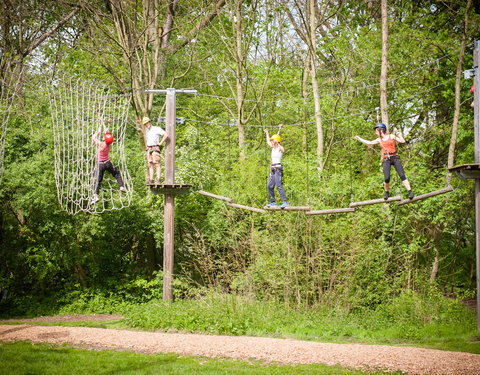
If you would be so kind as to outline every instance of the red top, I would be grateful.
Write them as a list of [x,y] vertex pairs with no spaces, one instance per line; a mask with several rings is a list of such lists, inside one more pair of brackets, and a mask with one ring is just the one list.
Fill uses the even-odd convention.
[[384,155],[384,158],[389,156],[390,155],[395,155],[397,154],[395,144],[395,139],[391,138],[385,141],[381,140],[380,139],[380,144],[382,151]]
[[101,142],[105,145],[103,147],[101,146],[99,147],[98,152],[98,161],[101,162],[105,162],[109,160],[109,155],[110,145],[109,145],[104,142]]

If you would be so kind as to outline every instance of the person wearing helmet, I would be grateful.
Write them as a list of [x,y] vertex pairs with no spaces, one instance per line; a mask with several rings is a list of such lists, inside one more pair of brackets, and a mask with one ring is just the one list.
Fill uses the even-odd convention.
[[283,172],[283,168],[281,164],[281,160],[284,152],[284,147],[280,145],[281,137],[279,133],[281,128],[284,125],[280,124],[279,127],[279,132],[275,134],[270,137],[267,128],[264,131],[266,135],[266,139],[267,145],[272,148],[271,155],[271,161],[270,172],[267,184],[267,189],[270,202],[266,205],[269,207],[277,206],[274,191],[274,187],[276,186],[281,198],[283,202],[280,206],[281,208],[288,207],[288,203],[282,182]]
[[370,141],[365,140],[358,136],[353,137],[357,140],[367,145],[373,145],[380,144],[382,155],[382,164],[384,176],[384,193],[383,197],[385,200],[389,198],[390,182],[390,174],[391,166],[393,165],[402,182],[407,190],[408,198],[413,199],[414,195],[409,182],[405,175],[404,170],[395,146],[395,142],[405,143],[405,140],[400,132],[394,127],[394,134],[389,133],[386,124],[380,123],[373,128],[378,137],[377,139]]
[[[160,184],[161,170],[160,161],[161,155],[160,150],[160,146],[164,144],[168,138],[167,134],[161,127],[157,126],[152,126],[151,121],[148,117],[143,117],[142,123],[146,128],[146,158],[148,165],[148,169],[149,183],[153,184],[154,167],[156,171],[156,177],[155,184]],[[163,138],[160,141],[160,136]]]
[[94,195],[90,203],[94,204],[100,200],[98,196],[105,171],[107,171],[115,177],[121,192],[127,192],[121,175],[117,168],[112,164],[109,158],[110,145],[113,143],[114,139],[113,135],[109,132],[103,121],[101,121],[105,133],[102,140],[98,139],[102,129],[99,129],[92,137],[92,141],[97,147],[97,161],[96,178],[94,190]]

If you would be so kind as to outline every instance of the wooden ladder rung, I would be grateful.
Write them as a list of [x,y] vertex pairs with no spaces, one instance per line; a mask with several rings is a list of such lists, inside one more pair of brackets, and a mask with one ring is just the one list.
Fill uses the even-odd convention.
[[355,210],[355,208],[340,208],[336,209],[329,209],[312,211],[308,211],[304,214],[309,215],[319,215],[326,214],[343,213],[354,212]]
[[411,199],[408,199],[402,200],[397,203],[398,205],[402,205],[414,202],[431,197],[442,194],[450,192],[454,190],[452,186],[448,186],[447,188],[442,189],[431,192],[425,194],[419,195]]

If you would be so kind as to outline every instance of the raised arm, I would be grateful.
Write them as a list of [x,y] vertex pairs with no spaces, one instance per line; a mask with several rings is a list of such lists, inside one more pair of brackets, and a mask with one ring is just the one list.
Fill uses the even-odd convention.
[[272,143],[271,143],[268,129],[264,129],[264,131],[266,135],[266,141],[268,145],[268,146],[272,147]]
[[101,133],[101,129],[100,128],[92,135],[92,139],[93,143],[97,145],[97,146],[101,145],[101,141],[98,138],[99,134]]
[[395,141],[399,142],[400,143],[404,143],[406,142],[401,132],[396,129],[398,128],[394,128],[394,137]]
[[[103,119],[99,119],[99,122],[105,133],[109,132],[108,127],[106,125],[104,120]],[[110,119],[109,122],[111,121]],[[100,132],[100,129],[99,130]]]

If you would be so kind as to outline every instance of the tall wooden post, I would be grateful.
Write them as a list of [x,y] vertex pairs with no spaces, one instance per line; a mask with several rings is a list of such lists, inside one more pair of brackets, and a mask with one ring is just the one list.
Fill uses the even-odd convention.
[[[163,265],[163,300],[173,301],[173,293],[172,289],[174,257],[174,194],[165,194],[164,205],[164,242]],[[166,142],[165,159],[165,184],[172,185],[175,183],[175,157],[176,123],[176,94],[175,89],[169,88],[166,92],[166,117],[165,121],[168,138]]]
[[475,223],[476,255],[476,295],[477,317],[477,332],[480,333],[480,72],[479,68],[480,56],[480,41],[476,40],[473,56],[474,64],[474,68],[464,71],[465,78],[474,78],[474,153],[474,164],[464,164],[450,168],[449,171],[454,171],[458,173],[460,178],[475,179]]
[[[474,58],[474,66],[476,70],[476,74],[474,76],[474,152],[474,161],[476,164],[480,164],[480,86],[480,77],[478,68],[480,60],[480,41],[475,41]],[[480,178],[475,178],[475,216],[476,238],[476,283],[477,305],[477,332],[480,332]]]
[[173,88],[169,88],[165,90],[145,90],[145,92],[166,94],[166,107],[165,130],[168,136],[166,143],[165,156],[165,183],[160,185],[160,189],[157,189],[157,185],[152,189],[160,190],[165,195],[164,204],[164,241],[163,264],[163,300],[173,301],[173,291],[172,287],[174,264],[174,211],[175,195],[184,193],[181,188],[189,185],[181,185],[175,184],[175,155],[176,133],[176,93],[196,94],[197,90],[177,90]]

